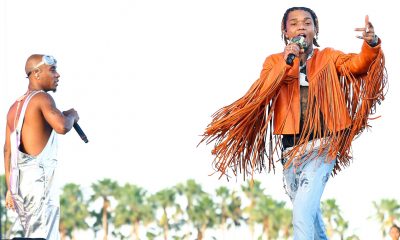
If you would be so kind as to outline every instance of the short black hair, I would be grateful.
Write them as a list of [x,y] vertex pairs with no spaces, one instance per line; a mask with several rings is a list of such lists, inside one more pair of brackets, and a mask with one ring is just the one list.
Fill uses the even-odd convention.
[[[307,12],[311,15],[314,25],[316,29],[316,36],[318,36],[319,30],[318,18],[317,17],[314,11],[309,8],[305,7],[292,7],[288,9],[287,9],[285,13],[284,14],[281,25],[281,35],[286,45],[288,42],[288,40],[285,35],[284,32],[286,32],[286,24],[289,13],[296,10],[302,10]],[[316,38],[313,39],[313,44],[318,47],[319,47],[319,44],[317,42]]]

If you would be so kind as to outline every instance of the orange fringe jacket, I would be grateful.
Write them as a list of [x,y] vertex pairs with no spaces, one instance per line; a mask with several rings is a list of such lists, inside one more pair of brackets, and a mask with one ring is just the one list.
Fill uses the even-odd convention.
[[[283,53],[273,54],[266,59],[259,79],[254,83],[244,96],[231,104],[220,109],[213,115],[213,119],[204,132],[202,142],[216,142],[212,152],[215,156],[213,163],[215,170],[220,172],[222,176],[227,174],[230,168],[236,176],[242,172],[244,178],[249,174],[266,169],[265,156],[268,160],[268,171],[275,169],[274,158],[281,159],[281,134],[301,134],[297,140],[298,144],[294,146],[286,156],[288,160],[284,168],[289,166],[295,156],[306,153],[306,148],[310,135],[315,139],[322,139],[320,153],[328,146],[330,159],[337,158],[334,174],[343,167],[349,165],[351,158],[351,141],[368,126],[369,115],[375,112],[375,105],[384,99],[384,90],[387,80],[383,54],[380,39],[378,45],[371,48],[365,41],[359,54],[348,54],[329,48],[321,50],[315,48],[312,57],[306,62],[307,76],[309,82],[308,103],[303,128],[300,132],[300,99],[299,76],[299,60],[295,59],[293,66],[287,65],[283,58]],[[324,127],[320,126],[323,120]]]

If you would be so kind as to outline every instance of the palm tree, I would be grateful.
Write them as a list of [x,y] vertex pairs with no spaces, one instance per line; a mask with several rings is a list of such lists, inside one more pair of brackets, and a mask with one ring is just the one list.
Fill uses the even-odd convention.
[[373,201],[373,205],[376,211],[375,213],[375,217],[381,224],[381,229],[383,238],[384,237],[386,236],[386,231],[385,229],[393,225],[395,220],[396,219],[400,218],[400,205],[398,201],[394,199],[381,199],[381,201],[379,202]]
[[228,204],[228,200],[230,193],[228,188],[226,187],[222,186],[216,189],[216,196],[220,198],[220,202],[217,202],[217,209],[219,213],[220,214],[217,214],[218,223],[220,226],[223,235],[223,239],[225,239],[225,233],[227,229],[227,222],[229,218],[230,213],[229,212]]
[[285,207],[283,207],[279,209],[280,229],[282,230],[283,234],[282,234],[285,239],[288,239],[293,234],[292,215],[292,210]]
[[258,222],[262,223],[263,227],[264,235],[266,239],[282,239],[281,234],[284,239],[287,239],[291,236],[293,231],[292,222],[292,210],[285,207],[286,203],[283,201],[277,201],[273,199],[269,196],[263,196],[257,204],[256,210],[258,218],[257,217]]
[[0,176],[0,239],[8,239],[13,232],[13,228],[15,224],[16,224],[18,220],[15,215],[11,220],[9,217],[8,211],[13,211],[11,210],[7,210],[5,207],[5,198],[7,191],[6,183],[4,174],[3,174],[1,175]]
[[[341,212],[340,208],[337,204],[335,199],[327,199],[321,203],[323,214],[324,219],[327,224],[327,234],[329,238],[333,237],[334,234],[337,234],[340,238],[341,240],[345,239],[345,235],[348,230],[349,226],[349,222],[345,220],[341,214]],[[358,236],[354,234],[346,238],[347,239],[356,239],[359,237]]]
[[[194,211],[193,209],[194,203],[198,201],[201,195],[205,193],[203,190],[201,185],[197,183],[192,179],[188,179],[185,183],[181,183],[177,184],[175,188],[177,192],[180,196],[184,196],[186,201],[186,215],[183,220],[182,223],[188,222],[192,219],[191,218],[190,214]],[[191,231],[189,230],[188,232],[184,233],[182,239],[186,239],[191,235]]]
[[65,239],[67,236],[74,240],[73,231],[79,229],[85,230],[88,228],[88,224],[86,222],[87,217],[89,217],[89,213],[87,209],[88,205],[83,198],[83,194],[81,190],[79,185],[72,183],[68,183],[63,187],[62,191],[63,191],[60,197],[61,212],[60,213],[60,226],[61,238]]
[[158,222],[158,224],[163,230],[164,240],[167,240],[169,236],[169,230],[171,225],[170,221],[170,217],[167,210],[171,208],[175,208],[179,207],[175,203],[176,193],[173,189],[169,188],[158,191],[155,195],[150,196],[150,200],[156,208],[161,208],[162,211],[162,215]]
[[241,208],[242,204],[242,202],[241,198],[236,191],[233,191],[231,194],[230,198],[230,202],[228,206],[229,211],[227,212],[230,214],[229,217],[232,222],[229,226],[228,224],[228,230],[232,224],[237,227],[241,225],[241,223],[244,219],[242,215],[243,215],[243,209]]
[[[344,236],[349,226],[349,222],[345,220],[344,219],[342,216],[339,216],[336,220],[335,218],[336,228],[336,233],[338,233],[341,240],[343,240],[345,239]],[[354,234],[353,237],[355,237]]]
[[339,207],[336,203],[336,200],[334,199],[327,199],[321,203],[321,209],[323,213],[323,216],[326,221],[327,225],[327,234],[329,238],[333,238],[332,237],[334,233],[334,228],[335,230],[334,224],[336,220],[337,219],[341,217],[340,215],[340,211]]
[[262,195],[257,202],[255,207],[251,215],[252,215],[257,223],[261,223],[263,231],[263,234],[267,240],[270,239],[276,239],[278,236],[280,228],[280,223],[281,219],[279,215],[281,209],[283,209],[285,204],[284,202],[277,202],[271,197],[267,195]]
[[139,227],[141,223],[146,224],[152,221],[155,217],[154,212],[151,205],[147,203],[147,192],[142,188],[128,183],[121,187],[116,195],[118,203],[115,210],[115,227],[120,227],[126,224],[132,225],[131,235],[133,239],[139,240]]
[[183,184],[181,183],[176,185],[176,190],[179,195],[181,195],[185,196],[187,201],[187,205],[186,210],[192,209],[194,200],[195,200],[199,197],[198,196],[205,192],[202,189],[201,185],[195,182],[196,181],[192,179],[188,179],[185,184]]
[[251,240],[254,239],[254,229],[256,221],[255,218],[254,213],[255,213],[254,209],[255,209],[257,203],[257,199],[264,195],[264,190],[261,186],[261,182],[260,182],[256,180],[250,180],[246,182],[248,183],[241,186],[242,191],[250,202],[243,210],[243,212],[247,214],[248,217],[246,221],[250,228]]
[[[5,197],[7,190],[5,178],[5,175],[3,174],[1,175],[0,176],[0,239],[4,238],[3,237],[3,233],[5,232],[5,222],[7,218],[7,214],[5,210]],[[4,215],[4,219],[3,221],[3,217]]]
[[213,200],[209,194],[204,193],[200,197],[198,201],[194,204],[193,209],[189,214],[189,217],[194,226],[197,231],[197,240],[203,240],[207,228],[212,228],[215,226],[217,214],[216,216],[216,208],[215,204]]
[[242,203],[240,198],[235,191],[230,192],[227,187],[222,186],[216,189],[216,196],[221,200],[217,202],[217,209],[219,213],[217,216],[217,222],[221,229],[222,233],[223,239],[225,239],[225,234],[226,230],[230,228],[232,224],[236,226],[240,226],[240,222],[242,219],[242,212],[241,205]]
[[7,214],[5,206],[5,198],[7,190],[5,178],[5,175],[3,174],[1,175],[0,176],[0,239],[1,239],[6,236],[5,235],[6,229],[9,229],[6,227],[7,215]]
[[110,201],[110,197],[115,196],[115,193],[119,191],[118,190],[119,186],[118,186],[117,182],[107,178],[100,180],[96,183],[92,184],[92,189],[94,193],[93,194],[90,199],[90,202],[93,202],[97,200],[97,199],[101,199],[103,202],[102,207],[100,213],[98,213],[94,212],[93,214],[97,219],[97,220],[95,224],[96,226],[99,222],[99,217],[101,217],[101,224],[103,228],[104,232],[104,237],[102,239],[107,240],[108,236],[108,221],[110,214],[109,215]]

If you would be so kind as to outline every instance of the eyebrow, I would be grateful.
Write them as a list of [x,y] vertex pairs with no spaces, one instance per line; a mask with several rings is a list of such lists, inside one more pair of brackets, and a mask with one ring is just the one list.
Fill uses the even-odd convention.
[[[290,21],[301,21],[299,19],[295,18],[291,19],[288,20]],[[312,18],[310,17],[306,17],[302,20],[306,21],[304,20],[312,20]]]

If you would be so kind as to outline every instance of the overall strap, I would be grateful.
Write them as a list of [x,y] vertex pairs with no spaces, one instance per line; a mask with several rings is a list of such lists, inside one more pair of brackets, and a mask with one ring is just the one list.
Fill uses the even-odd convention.
[[15,130],[19,132],[21,131],[22,125],[24,121],[25,114],[28,104],[33,96],[37,94],[37,93],[44,92],[43,90],[37,90],[39,91],[34,91],[30,92],[26,98],[22,107],[22,109],[20,113],[16,129]]
[[[10,138],[11,142],[11,148],[12,146],[11,154],[11,158],[10,181],[10,190],[13,195],[17,193],[18,191],[19,182],[19,178],[18,155],[18,150],[20,145],[21,137],[20,139],[22,125],[24,121],[25,114],[27,106],[32,97],[36,94],[43,91],[39,90],[41,91],[33,91],[21,97],[16,101],[18,101],[17,110],[15,114],[15,116],[17,116],[19,108],[21,102],[25,97],[25,101],[21,110],[20,115],[18,119],[17,126],[14,131],[10,135],[15,134],[15,136]],[[14,120],[14,124],[15,126],[15,122]]]

